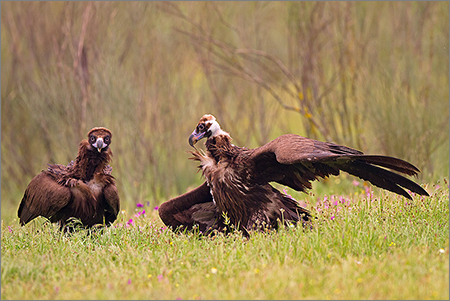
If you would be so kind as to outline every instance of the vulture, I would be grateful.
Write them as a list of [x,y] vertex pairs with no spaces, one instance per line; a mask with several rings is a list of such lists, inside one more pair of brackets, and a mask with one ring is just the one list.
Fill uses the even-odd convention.
[[67,230],[72,227],[67,224],[74,219],[78,219],[85,228],[101,225],[109,226],[116,220],[120,204],[114,177],[111,175],[112,169],[108,164],[113,154],[110,148],[112,136],[111,131],[103,127],[95,127],[88,132],[87,139],[82,140],[79,145],[78,154],[75,160],[70,162],[67,166],[58,164],[48,164],[48,168],[33,178],[26,189],[18,210],[18,216],[22,226],[39,216],[45,217],[53,223],[58,223],[61,229]]
[[332,175],[337,176],[342,171],[367,181],[379,187],[412,199],[406,189],[418,194],[428,196],[427,192],[419,185],[399,174],[416,175],[419,171],[415,166],[398,158],[376,155],[365,155],[358,150],[328,142],[323,142],[291,134],[283,135],[260,147],[253,149],[244,148],[233,145],[229,133],[223,131],[213,115],[206,114],[200,120],[189,138],[189,144],[193,147],[200,140],[205,138],[206,152],[192,151],[193,159],[200,162],[199,168],[206,180],[203,184],[191,191],[163,203],[159,208],[159,215],[163,222],[174,229],[192,229],[196,225],[202,233],[216,229],[220,230],[228,224],[242,231],[247,236],[250,229],[262,230],[264,227],[277,228],[280,220],[286,224],[297,224],[310,225],[311,215],[307,209],[301,207],[298,202],[271,186],[269,182],[275,182],[299,191],[304,191],[312,188],[311,181]]

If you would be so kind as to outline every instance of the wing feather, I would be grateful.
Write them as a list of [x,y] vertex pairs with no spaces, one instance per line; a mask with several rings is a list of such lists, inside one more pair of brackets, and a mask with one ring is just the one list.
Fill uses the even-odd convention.
[[105,224],[112,223],[116,220],[118,213],[120,209],[120,201],[117,188],[113,182],[109,184],[103,189],[103,193],[106,203],[109,206],[104,210],[106,210],[105,215]]
[[420,171],[417,167],[403,160],[387,156],[371,155],[365,155],[357,150],[332,143],[322,142],[291,134],[281,136],[261,147],[244,152],[246,159],[250,161],[254,169],[252,175],[255,182],[264,183],[274,181],[300,191],[311,188],[311,181],[331,175],[338,176],[341,170],[365,180],[377,186],[410,198],[410,196],[402,187],[410,190],[421,195],[429,195],[426,191],[414,182],[390,170],[409,175],[415,175]]
[[207,184],[206,180],[203,184],[192,190],[168,201],[161,204],[158,210],[161,219],[165,225],[170,227],[174,230],[182,226],[187,229],[191,229],[196,223],[199,227],[199,230],[203,232],[210,230],[211,228],[216,229],[221,225],[219,212],[213,201],[208,184]]
[[43,171],[31,180],[25,192],[18,210],[18,216],[20,220],[20,224],[24,225],[36,217],[41,216],[49,218],[69,203],[71,196],[70,189],[57,183],[52,175],[48,171]]

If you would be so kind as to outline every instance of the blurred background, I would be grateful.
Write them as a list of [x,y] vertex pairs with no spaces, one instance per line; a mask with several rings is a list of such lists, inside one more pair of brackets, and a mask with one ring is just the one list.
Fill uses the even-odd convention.
[[[257,147],[283,134],[292,133],[324,141],[331,141],[361,150],[366,153],[394,156],[410,161],[422,171],[416,181],[428,184],[449,174],[449,2],[35,2],[1,2],[1,7],[1,220],[13,221],[23,194],[30,180],[50,163],[67,164],[76,157],[78,145],[92,127],[103,126],[112,130],[113,174],[116,178],[123,210],[133,208],[139,202],[155,206],[202,183],[201,173],[197,173],[197,164],[190,160],[188,138],[202,115],[208,113],[215,115],[224,130],[229,131],[237,146]],[[342,176],[318,183],[324,191],[348,187],[353,178]]]

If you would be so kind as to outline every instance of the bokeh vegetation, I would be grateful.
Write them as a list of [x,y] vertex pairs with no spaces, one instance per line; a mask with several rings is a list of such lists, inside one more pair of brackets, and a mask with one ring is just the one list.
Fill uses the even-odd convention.
[[50,163],[66,164],[76,156],[78,144],[92,126],[106,126],[113,132],[113,173],[116,177],[123,209],[133,208],[137,202],[150,202],[154,206],[201,183],[200,173],[196,173],[196,164],[189,160],[187,139],[202,114],[213,113],[239,146],[256,147],[282,134],[293,133],[322,140],[330,140],[371,153],[401,157],[422,169],[418,182],[432,182],[448,175],[449,23],[449,2],[133,2],[1,2],[1,178],[2,220],[11,221],[29,180]]

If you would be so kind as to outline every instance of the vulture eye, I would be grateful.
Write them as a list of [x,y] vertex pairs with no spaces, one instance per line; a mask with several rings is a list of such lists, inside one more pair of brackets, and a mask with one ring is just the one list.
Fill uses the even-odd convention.
[[104,141],[105,143],[109,144],[110,142],[110,136],[105,136]]
[[199,124],[197,128],[197,131],[200,132],[204,130],[205,126],[203,123],[201,124]]
[[89,141],[91,144],[96,142],[96,137],[93,135],[92,134],[89,138]]

